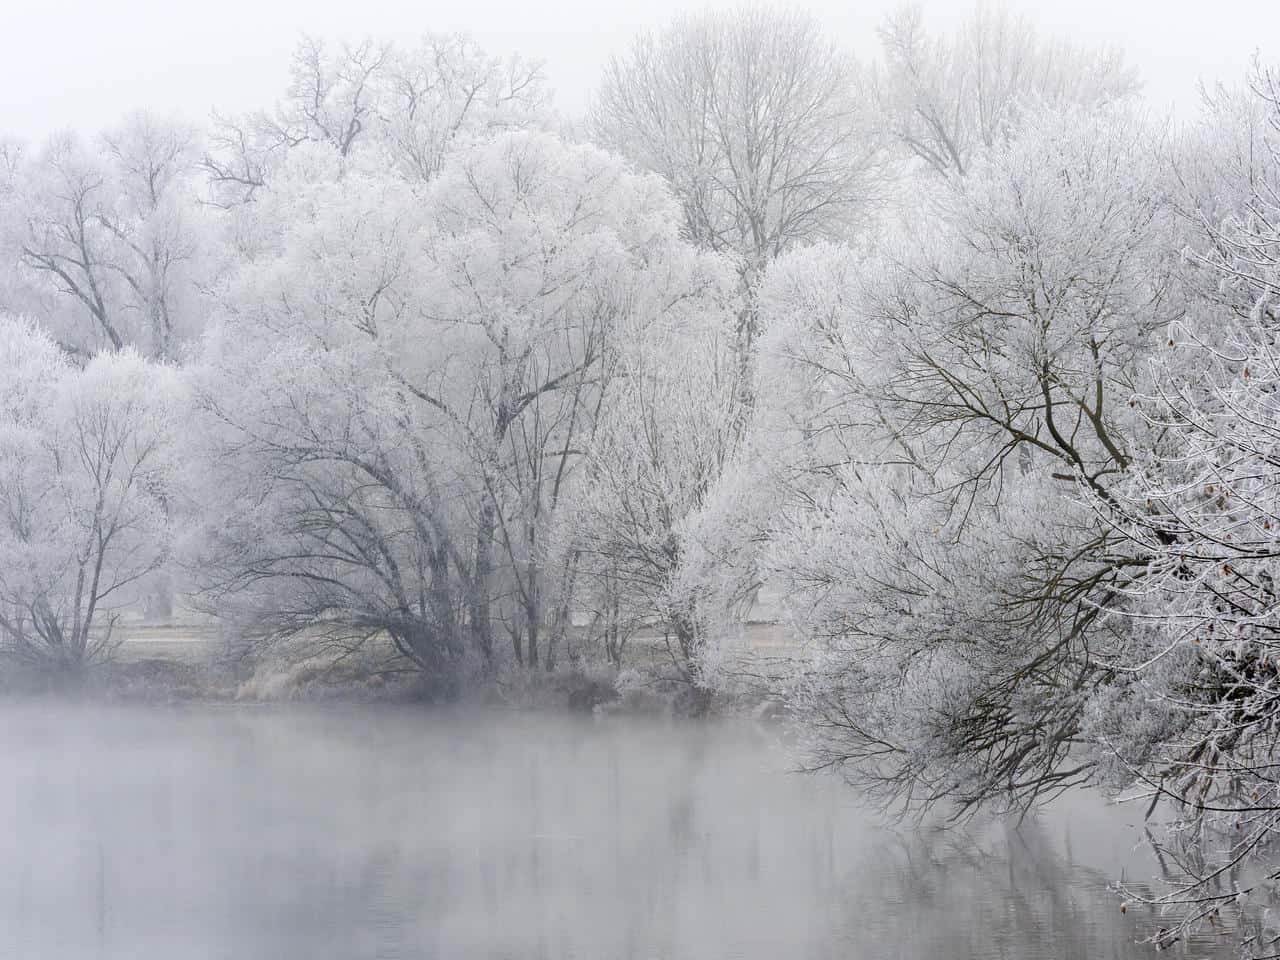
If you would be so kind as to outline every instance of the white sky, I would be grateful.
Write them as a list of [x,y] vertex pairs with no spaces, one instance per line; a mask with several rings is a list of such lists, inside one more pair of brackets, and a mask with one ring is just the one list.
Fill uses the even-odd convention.
[[[413,38],[427,31],[469,33],[492,54],[519,53],[544,60],[560,108],[572,116],[585,105],[608,54],[625,48],[635,32],[659,26],[681,12],[739,5],[729,0],[598,0],[197,0],[0,0],[0,130],[33,140],[66,126],[92,132],[112,124],[124,112],[143,107],[201,121],[214,106],[228,113],[271,104],[284,90],[289,52],[302,31],[332,40]],[[1280,66],[1280,0],[1064,0],[1056,4],[1034,0],[1006,0],[1005,6],[1024,13],[1042,30],[1083,41],[1117,43],[1143,77],[1152,102],[1194,110],[1197,79],[1241,79],[1254,52]],[[875,25],[899,4],[893,0],[811,0],[797,4],[812,11],[836,38],[864,57],[875,54]],[[923,0],[927,23],[948,27],[972,9],[972,0]]]

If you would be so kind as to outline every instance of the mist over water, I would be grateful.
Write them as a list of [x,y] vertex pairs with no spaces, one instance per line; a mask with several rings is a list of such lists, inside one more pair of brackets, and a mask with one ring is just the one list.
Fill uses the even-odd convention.
[[1137,945],[1142,917],[1122,916],[1106,883],[1125,868],[1131,880],[1151,868],[1133,848],[1132,812],[1110,810],[1089,796],[1076,797],[1018,831],[997,823],[971,831],[892,828],[860,806],[853,792],[833,778],[792,774],[788,757],[755,728],[377,708],[193,709],[170,712],[4,707],[0,729],[6,784],[0,795],[0,956],[152,960],[407,957],[557,958],[1146,957],[1152,948]]

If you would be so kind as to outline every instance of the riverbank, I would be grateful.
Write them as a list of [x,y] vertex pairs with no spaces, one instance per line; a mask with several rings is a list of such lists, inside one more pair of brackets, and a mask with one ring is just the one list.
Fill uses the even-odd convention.
[[743,674],[712,695],[681,677],[659,636],[640,636],[632,640],[623,670],[578,656],[551,672],[508,664],[495,671],[465,675],[449,685],[430,682],[387,645],[373,641],[352,649],[307,638],[265,647],[235,643],[208,626],[150,625],[128,628],[108,659],[73,673],[12,663],[0,664],[0,695],[24,697],[71,696],[97,702],[136,704],[194,703],[379,702],[451,702],[608,715],[707,717],[727,714],[777,718],[785,712],[764,677],[770,670],[761,665],[782,663],[799,651],[776,623],[751,623],[745,628],[740,657]]

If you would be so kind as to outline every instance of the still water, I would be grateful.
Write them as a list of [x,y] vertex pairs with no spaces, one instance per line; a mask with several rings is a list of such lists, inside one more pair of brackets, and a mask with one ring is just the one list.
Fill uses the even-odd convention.
[[[585,960],[760,958],[1015,958],[1019,960],[1152,957],[1152,948],[1135,944],[1147,917],[1121,913],[1107,883],[1125,871],[1131,881],[1152,872],[1126,822],[1135,817],[1082,794],[1017,829],[999,823],[967,832],[893,829],[832,778],[792,774],[787,755],[751,724],[687,726],[636,721],[378,708],[47,709],[0,707],[0,957],[144,960],[321,960],[325,958],[579,958]],[[1183,956],[1228,956],[1206,944]]]

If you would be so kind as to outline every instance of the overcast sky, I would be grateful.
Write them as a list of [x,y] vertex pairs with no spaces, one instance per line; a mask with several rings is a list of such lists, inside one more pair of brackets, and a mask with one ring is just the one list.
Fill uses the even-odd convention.
[[[636,32],[658,26],[681,12],[739,4],[658,0],[311,0],[0,0],[0,130],[34,139],[60,128],[101,129],[125,112],[142,106],[199,121],[215,106],[228,113],[272,103],[284,88],[289,54],[300,32],[309,32],[326,39],[411,38],[426,32],[468,32],[493,54],[516,52],[544,60],[561,110],[573,115],[585,105],[607,55],[624,48]],[[1044,31],[1085,41],[1118,43],[1142,74],[1152,101],[1193,110],[1197,79],[1240,79],[1255,51],[1280,65],[1280,0],[1058,0],[1010,0],[1005,6],[1023,12]],[[875,25],[898,4],[895,0],[816,0],[798,5],[811,10],[837,38],[865,57],[875,54]],[[926,20],[944,27],[954,23],[973,7],[969,0],[924,0]]]

